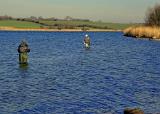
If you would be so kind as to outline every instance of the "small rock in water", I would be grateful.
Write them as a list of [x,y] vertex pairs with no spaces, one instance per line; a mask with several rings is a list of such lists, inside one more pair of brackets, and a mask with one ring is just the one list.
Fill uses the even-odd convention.
[[124,110],[124,114],[144,114],[144,113],[141,109],[137,108],[133,108],[135,109],[126,109]]

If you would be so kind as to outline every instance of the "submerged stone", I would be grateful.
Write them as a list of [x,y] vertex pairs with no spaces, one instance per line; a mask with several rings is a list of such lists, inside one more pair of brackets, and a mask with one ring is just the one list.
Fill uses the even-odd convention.
[[124,110],[124,114],[144,114],[144,113],[140,108],[128,109],[128,108]]

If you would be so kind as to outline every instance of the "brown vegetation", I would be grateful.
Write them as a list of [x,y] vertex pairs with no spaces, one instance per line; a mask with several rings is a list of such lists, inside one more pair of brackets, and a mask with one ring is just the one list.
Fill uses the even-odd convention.
[[130,27],[126,29],[123,31],[125,36],[130,36],[135,37],[139,38],[137,37],[142,38],[147,38],[156,39],[160,39],[160,27],[154,27],[144,26],[141,26],[137,27]]

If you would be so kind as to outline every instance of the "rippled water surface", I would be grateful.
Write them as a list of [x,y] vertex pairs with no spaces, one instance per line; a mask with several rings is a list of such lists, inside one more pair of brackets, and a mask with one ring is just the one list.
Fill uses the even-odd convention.
[[[83,46],[83,36],[86,34],[82,32],[5,32],[1,31],[0,34],[0,113],[3,114],[102,114],[110,112],[114,114],[122,114],[125,107],[140,107],[147,113],[160,112],[160,42],[140,39],[125,38],[121,32],[89,32],[92,44],[90,49],[86,50]],[[29,53],[29,64],[27,67],[18,65],[18,58],[17,47],[20,41],[25,38],[28,42],[32,52]]]

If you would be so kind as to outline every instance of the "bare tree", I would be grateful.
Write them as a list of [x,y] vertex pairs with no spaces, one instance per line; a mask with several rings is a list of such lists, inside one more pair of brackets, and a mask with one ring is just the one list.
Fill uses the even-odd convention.
[[153,8],[149,8],[146,14],[146,16],[145,21],[146,25],[155,26],[160,26],[160,4],[155,5]]

